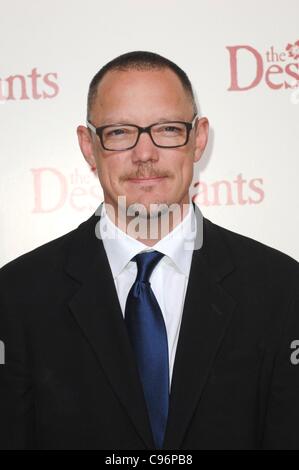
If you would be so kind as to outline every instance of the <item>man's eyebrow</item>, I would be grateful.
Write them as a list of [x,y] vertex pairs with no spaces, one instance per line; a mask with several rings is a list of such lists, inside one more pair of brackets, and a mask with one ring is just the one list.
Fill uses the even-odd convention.
[[[105,119],[98,127],[102,126],[118,124],[127,124],[138,125],[134,119],[117,117],[119,118],[115,119]],[[187,119],[182,117],[183,116],[170,116],[166,117],[163,117],[157,118],[146,125],[149,125],[153,123],[162,123],[174,121],[187,121]]]

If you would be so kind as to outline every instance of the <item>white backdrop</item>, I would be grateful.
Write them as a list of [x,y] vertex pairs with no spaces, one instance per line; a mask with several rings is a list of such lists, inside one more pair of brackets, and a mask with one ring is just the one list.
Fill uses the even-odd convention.
[[195,170],[192,192],[204,215],[216,223],[270,245],[298,259],[298,197],[297,184],[299,165],[298,145],[299,129],[299,31],[298,26],[299,0],[286,0],[282,3],[265,0],[183,0],[116,0],[112,2],[97,0],[26,0],[1,1],[0,47],[1,51],[0,74],[1,157],[0,186],[1,247],[0,265],[31,249],[67,232],[89,217],[102,199],[102,192],[97,179],[90,171],[80,153],[76,135],[76,126],[85,122],[87,88],[91,79],[100,67],[119,54],[134,50],[147,50],[159,53],[174,61],[187,72],[197,93],[202,115],[208,116],[211,126],[209,146]]

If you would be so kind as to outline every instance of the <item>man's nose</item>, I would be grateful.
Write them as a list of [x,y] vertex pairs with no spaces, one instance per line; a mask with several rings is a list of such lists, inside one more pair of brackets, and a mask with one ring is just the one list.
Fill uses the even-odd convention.
[[158,149],[154,144],[149,133],[145,132],[142,132],[139,137],[138,141],[136,145],[133,149],[132,156],[133,161],[143,160],[144,161],[151,159],[156,160],[158,157]]

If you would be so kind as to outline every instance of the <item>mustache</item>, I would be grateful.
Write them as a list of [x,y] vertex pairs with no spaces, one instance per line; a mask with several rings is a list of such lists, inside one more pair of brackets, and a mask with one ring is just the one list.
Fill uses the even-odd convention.
[[125,179],[130,179],[137,178],[135,179],[142,178],[148,178],[165,177],[169,176],[167,172],[167,174],[164,172],[156,172],[158,171],[152,172],[154,171],[149,172],[145,170],[141,170],[136,173],[125,176],[124,180]]

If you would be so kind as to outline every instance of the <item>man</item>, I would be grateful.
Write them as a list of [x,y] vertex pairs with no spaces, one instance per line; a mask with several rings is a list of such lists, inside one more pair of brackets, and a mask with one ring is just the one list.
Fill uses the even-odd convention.
[[194,163],[201,158],[208,139],[208,119],[199,116],[188,76],[178,66],[159,55],[147,52],[132,52],[113,59],[96,74],[89,88],[87,126],[78,126],[79,145],[86,160],[97,171],[105,198],[96,214],[72,232],[33,251],[6,265],[0,272],[0,338],[5,346],[5,363],[0,368],[0,429],[1,447],[5,449],[249,449],[299,449],[299,366],[298,263],[283,253],[220,227],[203,217],[189,196]]

